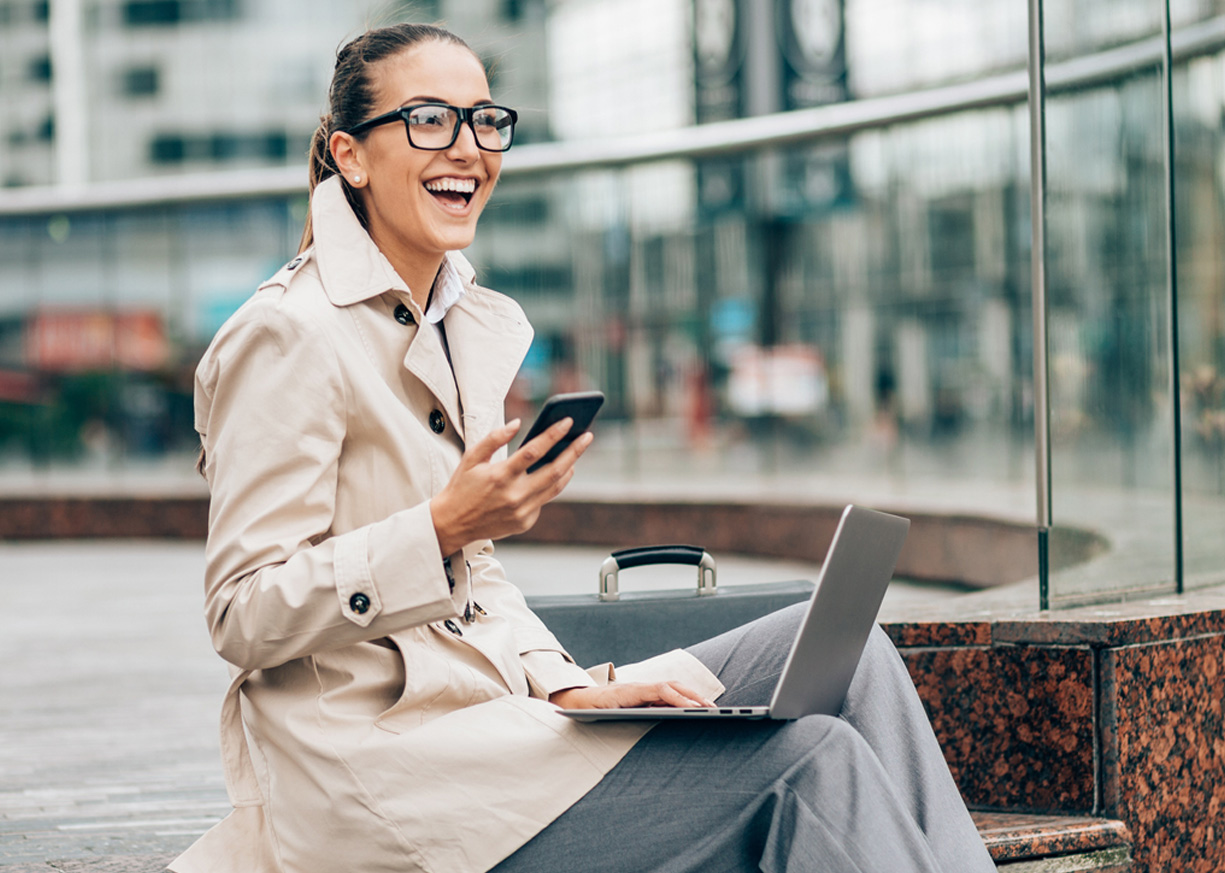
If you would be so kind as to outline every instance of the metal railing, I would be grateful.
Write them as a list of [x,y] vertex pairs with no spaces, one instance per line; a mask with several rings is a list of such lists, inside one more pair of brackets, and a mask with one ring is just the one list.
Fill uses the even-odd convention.
[[[508,153],[503,169],[503,179],[522,178],[551,173],[620,167],[670,159],[686,159],[735,154],[847,136],[863,131],[945,116],[970,110],[1021,105],[1028,99],[1029,77],[1025,69],[968,82],[924,90],[612,140],[559,142],[522,146]],[[285,197],[305,194],[305,170],[301,165],[157,177],[73,186],[32,187],[0,191],[0,217],[113,210],[188,203]],[[1165,38],[1161,35],[1045,67],[1047,95],[1101,86],[1146,68],[1162,66],[1166,49]],[[1171,33],[1170,42],[1174,63],[1225,50],[1225,15]]]

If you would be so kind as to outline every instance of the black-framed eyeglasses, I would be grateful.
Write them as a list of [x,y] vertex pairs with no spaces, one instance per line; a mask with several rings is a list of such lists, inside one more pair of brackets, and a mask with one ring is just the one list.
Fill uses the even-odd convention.
[[421,150],[447,150],[456,142],[462,124],[467,123],[473,131],[476,144],[482,150],[493,152],[505,152],[511,147],[517,115],[514,109],[492,104],[486,104],[465,108],[442,103],[420,103],[405,106],[362,122],[348,129],[347,134],[358,135],[377,126],[403,119],[410,145]]

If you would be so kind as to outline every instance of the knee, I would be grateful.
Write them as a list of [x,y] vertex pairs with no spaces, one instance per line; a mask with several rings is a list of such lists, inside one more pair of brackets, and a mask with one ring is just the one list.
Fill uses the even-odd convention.
[[866,642],[865,651],[872,651],[886,653],[896,653],[896,648],[889,637],[887,633],[880,624],[874,624]]
[[795,760],[800,761],[811,756],[824,759],[828,755],[846,753],[866,742],[853,726],[840,717],[828,715],[810,715],[789,723],[783,732],[786,736],[784,741]]
[[771,641],[785,641],[789,644],[796,634],[809,606],[809,601],[805,600],[776,610],[750,622],[745,627]]
[[866,641],[861,658],[859,672],[873,672],[906,670],[898,652],[888,635],[879,625],[874,625]]

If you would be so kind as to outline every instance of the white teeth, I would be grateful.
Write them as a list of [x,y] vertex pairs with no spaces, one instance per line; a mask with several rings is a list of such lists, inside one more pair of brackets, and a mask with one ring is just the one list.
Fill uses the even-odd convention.
[[471,194],[476,190],[476,180],[469,178],[461,178],[447,177],[431,180],[425,183],[426,189],[432,191],[448,191]]

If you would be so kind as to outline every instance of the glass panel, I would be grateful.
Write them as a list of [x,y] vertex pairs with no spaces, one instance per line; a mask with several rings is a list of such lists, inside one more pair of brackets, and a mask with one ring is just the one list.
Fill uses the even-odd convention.
[[196,443],[192,428],[192,374],[196,360],[220,323],[295,251],[303,212],[296,197],[291,201],[244,201],[224,206],[149,207],[106,214],[87,213],[6,219],[0,225],[0,253],[6,268],[0,272],[0,466],[7,475],[64,473],[76,488],[90,484],[81,475],[146,470],[151,474],[186,474]]
[[1173,80],[1177,158],[1176,192],[1180,351],[1182,383],[1182,441],[1185,581],[1188,588],[1221,582],[1225,563],[1225,419],[1225,245],[1225,130],[1220,123],[1225,114],[1225,53],[1216,53],[1179,67]]
[[[1170,385],[1169,308],[1166,274],[1166,182],[1161,63],[1155,56],[1152,63],[1096,88],[1047,97],[1047,270],[1050,336],[1053,531],[1052,552],[1057,555],[1062,534],[1087,527],[1110,541],[1109,552],[1098,560],[1051,576],[1051,605],[1113,597],[1129,591],[1173,589],[1174,564],[1173,402]],[[1160,0],[1059,0],[1046,3],[1048,70],[1051,64],[1162,32]]]
[[[708,482],[710,488],[881,500],[904,495],[932,504],[1033,518],[1027,170],[1023,108],[974,112],[853,136],[849,140],[713,162],[667,162],[627,170],[503,181],[471,253],[487,283],[520,299],[536,329],[536,341],[519,387],[526,412],[551,391],[597,385],[609,395],[595,444],[578,476],[628,481],[635,489],[665,488],[669,482]],[[732,196],[708,197],[714,179]],[[726,179],[750,180],[748,197]]]

